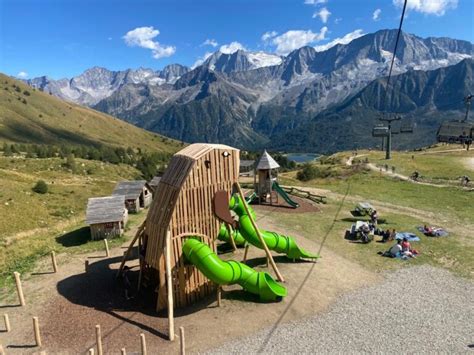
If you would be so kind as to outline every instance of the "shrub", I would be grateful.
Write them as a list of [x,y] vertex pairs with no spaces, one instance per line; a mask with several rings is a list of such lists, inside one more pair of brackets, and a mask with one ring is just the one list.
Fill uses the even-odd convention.
[[327,168],[323,168],[313,165],[309,163],[306,163],[300,171],[298,171],[297,176],[296,176],[298,180],[303,181],[308,181],[317,178],[325,178],[333,175],[332,174],[331,171]]
[[23,93],[25,96],[30,96],[30,92],[26,90],[24,90]]
[[32,190],[37,193],[42,194],[46,194],[48,191],[48,186],[45,181],[39,179],[35,185]]

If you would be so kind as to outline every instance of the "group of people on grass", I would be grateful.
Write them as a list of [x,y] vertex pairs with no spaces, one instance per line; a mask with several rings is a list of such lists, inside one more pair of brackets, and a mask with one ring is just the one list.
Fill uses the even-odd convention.
[[387,256],[395,258],[397,257],[406,258],[415,257],[419,253],[414,249],[412,249],[411,245],[407,238],[402,238],[404,239],[398,239],[396,243],[386,252],[385,251],[384,255]]

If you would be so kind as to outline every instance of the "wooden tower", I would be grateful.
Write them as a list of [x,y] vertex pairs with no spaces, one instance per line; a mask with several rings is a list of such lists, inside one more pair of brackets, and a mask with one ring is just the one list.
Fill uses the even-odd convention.
[[159,279],[157,310],[167,309],[167,293],[165,255],[165,247],[167,243],[167,235],[169,235],[170,251],[169,249],[174,307],[180,307],[187,306],[212,293],[215,287],[207,278],[192,265],[186,265],[182,253],[183,238],[192,235],[197,235],[215,251],[215,239],[218,234],[220,222],[214,214],[213,207],[213,197],[217,190],[226,190],[230,196],[233,184],[238,181],[239,171],[239,150],[225,145],[211,144],[192,144],[177,153],[173,156],[167,169],[161,179],[155,192],[153,201],[148,214],[145,229],[146,250],[145,259],[147,266],[155,269]]

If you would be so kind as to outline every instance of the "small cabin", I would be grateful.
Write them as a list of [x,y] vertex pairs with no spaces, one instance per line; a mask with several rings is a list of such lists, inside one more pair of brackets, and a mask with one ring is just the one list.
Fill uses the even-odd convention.
[[123,181],[118,183],[113,191],[112,195],[118,195],[125,196],[125,206],[129,213],[138,213],[141,209],[146,208],[151,204],[152,198],[152,191],[150,187],[145,180],[138,180],[136,181]]
[[250,176],[253,174],[255,167],[255,163],[257,163],[253,160],[240,160],[240,175],[249,176]]
[[90,226],[91,236],[92,240],[106,239],[117,237],[123,234],[128,218],[128,212],[124,205],[125,205],[125,196],[111,196],[107,197],[89,198],[86,213],[86,223]]
[[150,187],[152,191],[153,196],[154,196],[158,186],[161,179],[161,176],[155,176],[148,184]]

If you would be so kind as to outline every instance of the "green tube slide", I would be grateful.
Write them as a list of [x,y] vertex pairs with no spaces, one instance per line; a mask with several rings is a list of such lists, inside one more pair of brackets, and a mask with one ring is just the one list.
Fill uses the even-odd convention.
[[239,284],[245,290],[259,296],[261,301],[274,301],[279,300],[287,295],[287,291],[285,287],[277,282],[266,272],[258,272],[246,265],[235,261],[223,261],[205,244],[196,239],[188,239],[183,246],[183,252],[187,260],[193,264],[210,280],[220,285]]
[[[220,228],[219,233],[217,238],[222,241],[229,243],[231,243],[230,238],[231,237],[225,224],[226,223],[222,223]],[[245,238],[242,236],[238,230],[232,230],[232,238],[233,238],[236,245],[237,246],[244,246],[246,242]]]
[[[315,259],[319,258],[319,255],[309,253],[298,246],[292,237],[287,236],[272,232],[260,230],[260,233],[269,249],[279,253],[287,254],[285,255],[291,259],[310,258]],[[239,217],[239,234],[249,243],[263,250],[263,247],[258,237],[257,232],[253,227],[249,217],[245,210],[242,200],[237,195],[233,195],[229,202],[229,206]],[[254,214],[250,207],[247,206],[253,217]]]

